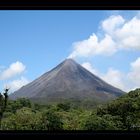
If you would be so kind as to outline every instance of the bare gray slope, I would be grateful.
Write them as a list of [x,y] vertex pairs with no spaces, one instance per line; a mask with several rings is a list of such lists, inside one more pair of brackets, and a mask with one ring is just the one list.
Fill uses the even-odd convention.
[[114,98],[123,94],[123,91],[120,90],[108,84],[102,80],[98,77],[94,75],[84,68],[79,64],[77,64],[74,60],[70,59],[67,59],[61,63],[53,69],[50,71],[44,74],[35,80],[12,94],[11,94],[10,98],[14,99],[18,98],[25,97],[29,98],[33,100],[40,100],[43,102],[56,102],[65,99],[81,99],[79,100],[86,99],[92,99],[106,100]]

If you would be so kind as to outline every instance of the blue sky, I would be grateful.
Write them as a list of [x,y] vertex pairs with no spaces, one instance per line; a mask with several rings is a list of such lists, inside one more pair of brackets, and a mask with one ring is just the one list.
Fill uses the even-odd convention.
[[16,90],[35,79],[55,66],[68,57],[72,58],[89,70],[100,77],[107,82],[126,91],[140,86],[140,77],[136,76],[140,69],[140,47],[139,43],[140,37],[140,15],[139,11],[124,11],[90,10],[74,10],[69,11],[67,10],[51,10],[33,11],[35,10],[25,11],[19,10],[14,11],[8,10],[9,11],[0,11],[0,80],[0,90],[2,91],[6,85],[11,88],[11,91]]

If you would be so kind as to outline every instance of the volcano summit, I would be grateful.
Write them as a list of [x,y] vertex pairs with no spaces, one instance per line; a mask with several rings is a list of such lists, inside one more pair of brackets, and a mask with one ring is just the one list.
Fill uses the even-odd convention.
[[24,86],[10,95],[11,100],[12,99],[23,98],[28,98],[34,101],[38,101],[44,103],[57,102],[69,99],[77,99],[79,100],[92,99],[96,100],[105,101],[116,98],[116,97],[121,96],[124,92],[117,88],[110,85],[93,74],[87,70],[79,64],[72,59],[66,59],[61,63],[51,70],[47,72],[41,76],[25,86]]

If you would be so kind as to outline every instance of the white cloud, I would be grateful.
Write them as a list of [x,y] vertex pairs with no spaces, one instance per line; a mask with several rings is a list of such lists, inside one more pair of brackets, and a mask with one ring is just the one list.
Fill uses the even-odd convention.
[[102,29],[107,33],[112,35],[114,31],[115,30],[117,29],[115,28],[119,28],[123,23],[124,25],[125,19],[123,17],[119,15],[115,16],[113,16],[115,15],[111,16],[102,22]]
[[90,64],[92,63],[86,62],[81,65],[88,70],[102,79],[108,83],[112,85],[125,91],[126,91],[126,87],[125,87],[123,79],[124,79],[124,75],[118,70],[112,69],[114,68],[109,68],[107,72],[106,73],[102,73],[97,70],[98,69],[92,68],[94,67]]
[[85,62],[81,65],[92,73],[96,75],[98,74],[98,71],[94,68],[92,67],[91,63],[87,62]]
[[[73,50],[69,57],[70,58],[85,57],[89,57],[97,55],[111,56],[112,55],[119,51],[140,51],[140,14],[137,14],[137,15],[128,20],[129,19],[126,19],[120,15],[113,15],[107,18],[101,22],[101,25],[99,29],[99,33],[102,33],[101,38],[97,32],[97,34],[93,33],[89,38],[78,42],[73,43]],[[121,89],[125,91],[128,91],[137,87],[140,87],[140,73],[139,75],[140,69],[140,57],[130,64],[129,71],[128,73],[123,73],[119,70],[112,68],[108,68],[107,72],[106,73],[102,73],[95,68],[88,62],[83,63],[82,65],[87,69],[94,74],[95,74],[100,77],[108,83]]]
[[109,84],[118,88],[122,90],[127,92],[135,88],[136,86],[137,88],[137,86],[133,84],[132,86],[132,82],[130,78],[129,79],[127,75],[129,74],[125,74],[118,70],[113,68],[109,68],[106,73],[102,73],[98,70],[92,66],[90,62],[85,62],[81,65],[92,73],[96,75],[102,79]]
[[73,44],[74,48],[74,51],[70,54],[68,58],[74,58],[78,56],[89,57],[89,56],[102,54],[103,55],[111,55],[116,52],[116,47],[114,42],[111,37],[112,36],[110,36],[106,34],[104,38],[100,41],[99,41],[97,36],[94,33],[93,35],[89,37],[89,39],[78,42],[76,42]]
[[131,80],[134,86],[135,84],[136,87],[140,87],[140,57],[138,58],[133,62],[131,64],[131,70],[128,74],[127,77],[128,75],[129,80]]
[[111,85],[116,87],[122,90],[127,92],[136,88],[140,87],[140,78],[139,74],[140,70],[140,58],[138,58],[138,59],[130,64],[130,71],[127,73],[122,73],[122,72],[118,70],[113,68],[109,68],[106,73],[102,73],[98,70],[92,66],[90,62],[85,62],[81,65],[85,68],[102,79]]
[[10,88],[10,92],[13,92],[17,90],[23,86],[29,83],[29,80],[25,79],[27,78],[21,77],[20,79],[14,80],[4,85],[4,87],[6,87]]
[[0,80],[5,80],[20,74],[25,70],[25,64],[24,66],[21,62],[17,61],[18,62],[13,63],[8,67],[10,68],[6,68],[8,69],[2,71],[0,74]]
[[118,43],[119,41],[119,46],[123,49],[140,49],[140,44],[139,46],[140,42],[140,19],[137,17],[132,18],[130,21],[128,21],[124,24],[122,28],[118,28],[114,33],[114,35],[117,39]]
[[103,34],[102,35],[103,37],[100,41],[98,36],[94,33],[88,39],[81,41],[73,43],[73,52],[68,56],[69,58],[84,57],[88,57],[96,55],[101,55],[110,56],[120,50],[127,50],[125,51],[134,50],[139,50],[140,48],[140,19],[138,15],[129,20],[124,19],[121,15],[113,15],[103,21],[102,20],[100,31],[102,31]]
[[126,90],[126,88],[124,84],[123,77],[125,76],[118,70],[114,70],[116,69],[109,68],[106,74],[102,74],[104,75],[100,77],[108,83],[114,86],[123,90]]
[[132,50],[139,49],[140,49],[140,20],[139,16],[136,15],[136,16],[129,20],[125,20],[122,16],[118,15],[116,16],[111,16],[102,22],[102,28],[105,32],[105,34],[110,34],[113,39],[113,41],[117,44],[118,48],[118,51],[120,48],[124,50],[129,50],[134,49]]

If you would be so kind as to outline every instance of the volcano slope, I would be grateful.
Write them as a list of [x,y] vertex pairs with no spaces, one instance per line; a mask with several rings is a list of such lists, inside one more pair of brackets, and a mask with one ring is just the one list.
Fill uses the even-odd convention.
[[66,59],[61,63],[51,70],[47,72],[41,76],[30,83],[24,86],[10,95],[10,98],[16,100],[14,99],[21,98],[27,98],[32,100],[33,101],[48,104],[46,103],[51,103],[60,102],[66,100],[77,100],[81,101],[86,100],[106,102],[106,101],[114,99],[124,94],[125,93],[121,90],[117,88],[110,85],[95,75],[90,72],[72,59]]

